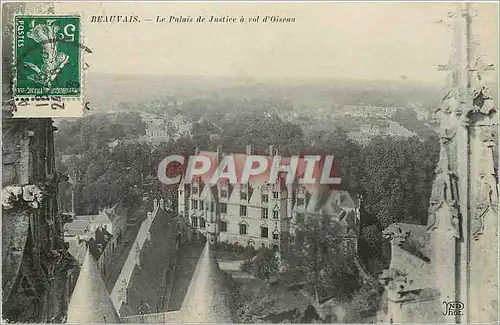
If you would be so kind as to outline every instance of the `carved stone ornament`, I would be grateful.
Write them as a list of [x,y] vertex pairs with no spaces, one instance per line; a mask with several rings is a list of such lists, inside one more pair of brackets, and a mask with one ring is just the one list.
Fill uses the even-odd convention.
[[434,116],[435,121],[439,123],[440,126],[438,130],[439,135],[441,139],[445,142],[449,142],[455,135],[457,131],[456,121],[456,117],[452,114],[455,109],[459,106],[459,102],[452,92],[449,92],[447,96],[443,100],[440,106],[435,112]]
[[410,231],[402,228],[396,223],[394,223],[387,227],[382,233],[384,238],[389,239],[393,245],[397,245],[400,246],[405,243],[406,239],[410,234]]
[[478,198],[476,201],[476,206],[471,222],[471,231],[472,235],[475,240],[479,240],[481,234],[483,234],[485,225],[484,224],[484,220],[488,213],[488,212],[493,211],[496,216],[498,200],[496,189],[494,183],[495,181],[493,176],[489,177],[490,179],[487,178],[485,174],[481,174],[478,181],[477,190]]
[[[496,109],[493,100],[490,89],[485,85],[485,82],[480,72],[476,72],[471,80],[471,86],[469,95],[472,99],[473,103],[473,108],[467,113],[479,113],[487,115]],[[476,63],[477,66],[480,63]]]
[[393,300],[400,300],[405,290],[407,283],[407,278],[406,274],[395,269],[391,268],[383,271],[379,278],[380,283],[384,286],[387,291],[389,299]]
[[29,207],[34,208],[38,208],[42,201],[44,195],[42,190],[36,185],[27,185],[23,186],[17,185],[10,185],[2,188],[2,205],[4,209],[13,209],[18,205],[22,203],[26,203]]

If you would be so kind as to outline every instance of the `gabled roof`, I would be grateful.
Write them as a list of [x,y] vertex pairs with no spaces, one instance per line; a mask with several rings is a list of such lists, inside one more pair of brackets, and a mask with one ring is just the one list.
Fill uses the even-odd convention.
[[70,238],[72,239],[66,239],[66,240],[69,244],[68,253],[70,253],[80,265],[82,265],[84,261],[87,251],[87,246],[85,242],[86,241],[81,241],[75,238]]
[[120,319],[114,307],[109,294],[103,281],[94,259],[87,249],[77,282],[68,306],[67,319],[67,323],[119,323]]
[[231,296],[223,275],[220,269],[215,256],[211,249],[211,245],[207,242],[199,260],[190,283],[184,300],[177,321],[181,323],[238,323],[238,318],[233,308]]
[[356,208],[354,201],[349,193],[346,191],[332,189],[323,185],[318,185],[313,187],[309,187],[306,191],[310,196],[307,202],[307,206],[306,211],[312,213],[322,212],[328,214],[340,216],[340,215],[344,209],[350,210]]
[[74,220],[70,223],[66,223],[64,227],[66,236],[67,235],[83,235],[90,231],[89,226],[91,222],[87,220]]
[[104,209],[101,213],[94,218],[93,223],[98,224],[103,224],[112,223],[112,220],[109,215]]

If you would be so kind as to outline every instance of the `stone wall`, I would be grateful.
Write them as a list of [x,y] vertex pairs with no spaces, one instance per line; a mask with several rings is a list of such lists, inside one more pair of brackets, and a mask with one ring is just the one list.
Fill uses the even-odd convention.
[[398,323],[427,323],[444,322],[442,315],[444,308],[439,308],[443,305],[438,293],[436,291],[435,294],[432,293],[404,301],[399,302],[389,301],[387,319],[382,320],[387,323],[397,322]]
[[177,323],[177,319],[178,311],[170,311],[172,312],[155,313],[129,316],[125,317],[121,317],[121,323],[154,323],[158,324],[165,323]]

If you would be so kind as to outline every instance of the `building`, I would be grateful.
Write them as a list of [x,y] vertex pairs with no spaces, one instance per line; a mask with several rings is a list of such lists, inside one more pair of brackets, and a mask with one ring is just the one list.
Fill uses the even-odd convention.
[[[265,247],[277,250],[281,247],[286,250],[288,246],[289,236],[293,231],[296,221],[306,213],[310,216],[325,213],[329,214],[333,218],[346,221],[345,217],[351,212],[356,214],[356,218],[347,218],[357,223],[355,227],[359,228],[359,212],[356,208],[356,201],[346,192],[329,188],[325,185],[304,185],[292,184],[288,185],[281,181],[274,184],[251,181],[247,184],[232,184],[221,182],[215,185],[205,184],[201,179],[196,179],[190,184],[185,184],[181,181],[178,190],[178,213],[189,221],[190,226],[205,236],[216,234],[218,241],[246,246],[250,245],[256,248]],[[198,152],[217,161],[221,160],[223,155],[219,146],[218,152]],[[245,161],[247,155],[251,155],[251,147],[247,146],[247,154],[233,154],[235,161]],[[276,155],[271,146],[269,159]],[[301,176],[302,171],[299,164],[297,171],[297,176]]]
[[176,321],[180,323],[238,323],[239,319],[235,311],[229,287],[228,279],[222,274],[216,258],[216,251],[214,251],[208,240],[198,262]]
[[435,112],[438,119],[441,150],[431,195],[427,225],[393,224],[383,231],[384,236],[391,241],[392,249],[390,266],[383,273],[380,279],[386,288],[388,311],[380,322],[409,323],[419,322],[448,323],[493,323],[498,321],[498,180],[495,169],[494,151],[497,147],[497,137],[498,120],[493,100],[481,74],[492,67],[482,65],[474,56],[474,48],[471,41],[471,17],[469,3],[459,3],[455,15],[455,38],[453,55],[448,69],[452,77],[449,91],[443,99],[442,104]]
[[65,225],[64,230],[65,239],[72,250],[81,245],[82,241],[87,242],[90,251],[96,261],[99,268],[104,277],[112,261],[111,259],[121,241],[124,232],[126,227],[126,218],[122,216],[117,215],[115,211],[116,207],[103,209],[98,215],[85,215],[75,216],[72,222]]
[[164,114],[160,116],[149,114],[142,114],[141,117],[146,124],[146,135],[140,139],[152,143],[156,143],[164,141],[177,140],[184,136],[190,136],[193,123],[185,116],[178,113],[171,115]]
[[96,262],[89,249],[86,249],[77,281],[69,304],[66,323],[82,323],[86,324],[93,323],[119,323],[120,319],[114,307],[98,268]]

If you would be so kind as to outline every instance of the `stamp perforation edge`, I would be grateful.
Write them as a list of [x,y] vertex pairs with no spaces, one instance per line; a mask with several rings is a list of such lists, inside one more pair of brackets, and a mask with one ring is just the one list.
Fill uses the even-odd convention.
[[[80,12],[73,12],[69,11],[65,12],[46,13],[47,9],[34,12],[27,10],[20,12],[14,12],[12,18],[13,19],[11,29],[14,36],[12,39],[12,67],[11,71],[12,91],[12,97],[11,99],[15,108],[13,112],[14,117],[30,117],[28,116],[16,116],[19,108],[16,103],[16,97],[24,97],[33,98],[39,96],[35,94],[23,95],[17,95],[16,91],[17,79],[17,70],[16,39],[16,18],[21,17],[38,17],[42,18],[47,17],[72,17],[79,18],[79,44],[80,48],[79,55],[79,66],[80,91],[79,95],[69,96],[53,96],[60,98],[62,102],[74,102],[74,104],[81,103],[78,116],[83,116],[84,107],[83,103],[85,98],[86,84],[86,74],[87,54],[92,52],[85,44],[86,43],[85,32],[85,25],[84,15]],[[46,117],[64,117],[64,115],[52,114],[46,114]],[[35,117],[44,117],[36,115]]]
[[66,17],[71,18],[79,18],[79,42],[78,46],[80,46],[79,57],[79,67],[80,91],[79,95],[51,95],[55,97],[61,97],[61,100],[68,101],[83,101],[85,82],[84,68],[85,66],[84,34],[83,13],[72,13],[37,14],[31,13],[15,13],[13,17],[13,25],[12,25],[14,36],[12,43],[12,83],[12,90],[13,98],[20,97],[38,97],[36,96],[47,97],[35,94],[27,94],[19,95],[16,93],[17,77],[17,67],[18,63],[16,42],[17,38],[16,29],[16,19],[20,17],[47,18],[53,17],[62,18]]

